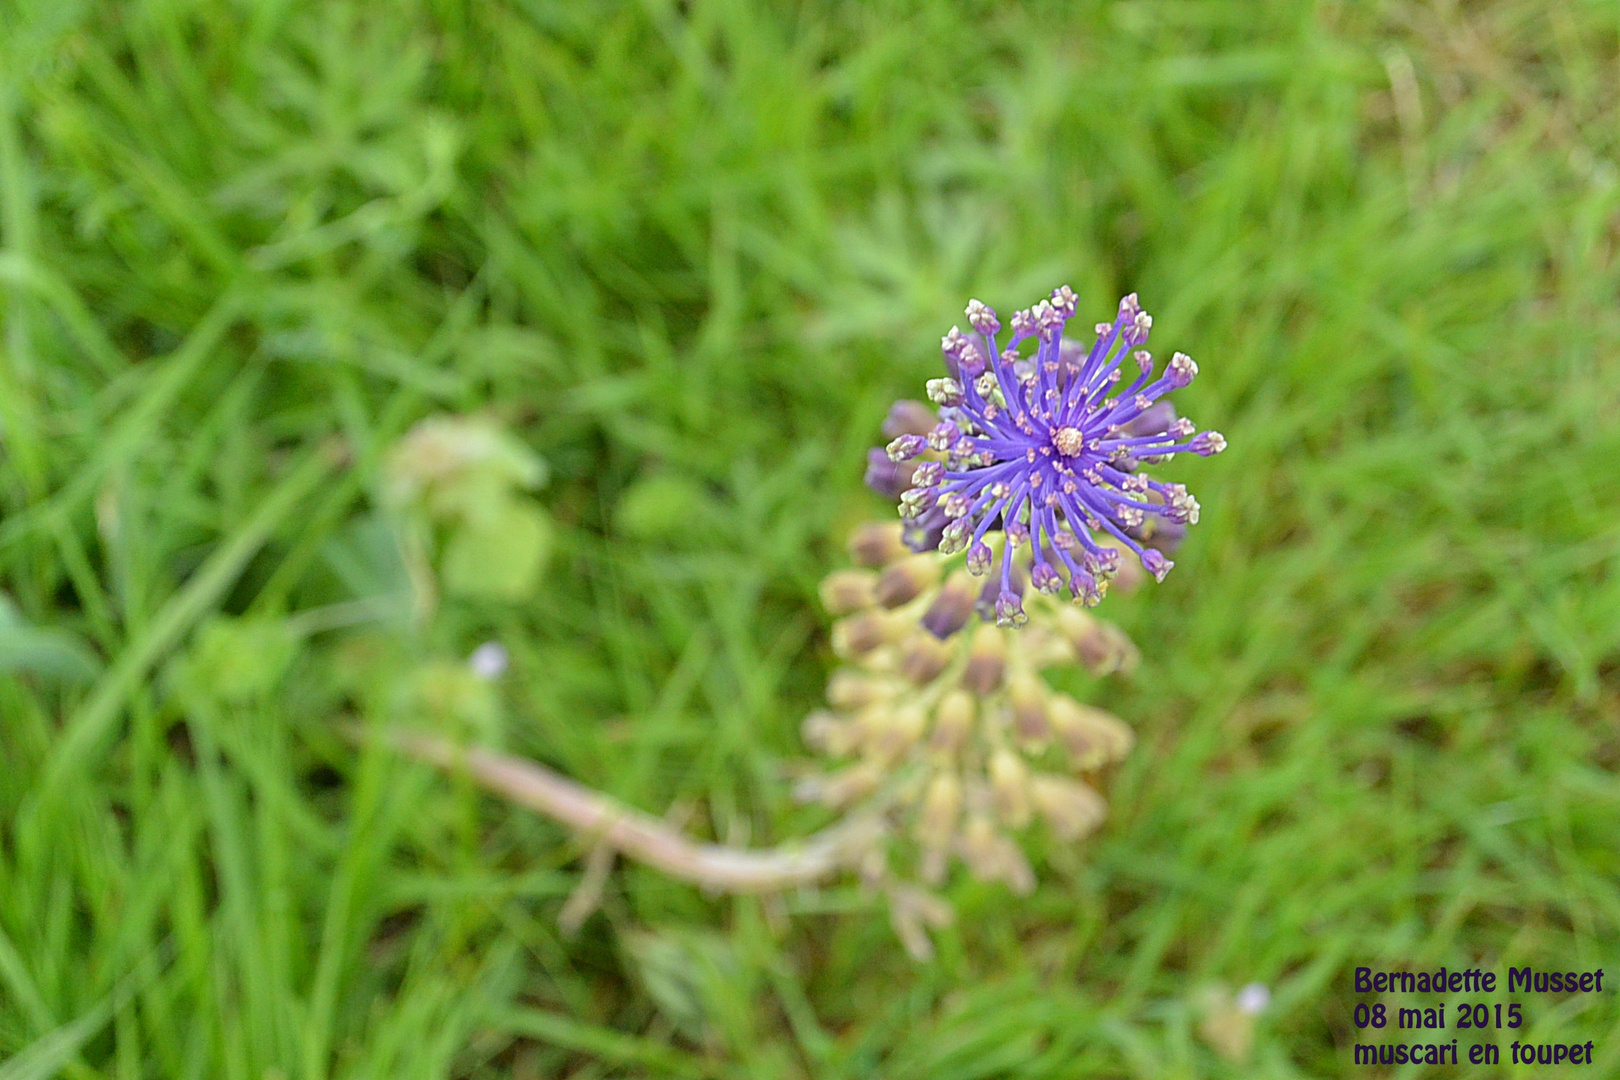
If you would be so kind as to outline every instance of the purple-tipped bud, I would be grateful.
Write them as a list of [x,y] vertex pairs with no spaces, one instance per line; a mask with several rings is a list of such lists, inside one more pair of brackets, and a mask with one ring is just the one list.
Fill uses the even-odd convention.
[[1138,350],[1133,355],[1138,367],[1140,373],[1147,374],[1152,370],[1153,364],[1151,353],[1145,350]]
[[1017,341],[1026,338],[1035,334],[1037,330],[1037,323],[1033,312],[1028,309],[1022,309],[1014,312],[1010,323],[1013,339]]
[[912,479],[912,484],[917,487],[928,488],[937,486],[944,477],[945,467],[942,462],[934,461],[924,461],[917,466]]
[[883,447],[873,447],[868,451],[867,466],[864,482],[872,490],[888,498],[896,497],[913,482],[913,465],[892,461]]
[[1202,456],[1210,456],[1220,453],[1225,449],[1227,444],[1223,435],[1215,431],[1206,431],[1194,437],[1190,444],[1190,448],[1196,453]]
[[932,408],[918,400],[902,399],[894,402],[882,426],[884,436],[891,439],[903,435],[926,435],[938,420]]
[[1151,519],[1154,523],[1150,533],[1144,540],[1144,545],[1160,551],[1167,555],[1173,555],[1187,535],[1187,525],[1180,522],[1161,519]]
[[1154,576],[1155,580],[1162,582],[1174,564],[1159,551],[1153,548],[1146,548],[1143,553],[1141,560],[1144,568]]
[[849,539],[848,548],[850,557],[857,565],[874,568],[883,566],[904,554],[906,550],[902,542],[902,527],[896,523],[866,523],[856,528]]
[[939,378],[928,380],[926,387],[929,400],[942,407],[955,407],[963,401],[963,393],[961,385],[954,378]]
[[927,441],[924,436],[916,434],[906,434],[893,439],[886,447],[886,452],[891,461],[898,462],[906,461],[922,453],[927,447]]
[[1035,565],[1031,574],[1031,582],[1038,591],[1051,595],[1057,594],[1063,586],[1062,576],[1048,563],[1042,562]]
[[982,576],[988,573],[992,566],[994,557],[992,549],[981,540],[972,544],[968,551],[966,565],[969,572],[976,576]]
[[971,299],[968,304],[965,313],[972,327],[982,334],[992,335],[998,332],[1001,326],[994,309],[976,299]]
[[960,492],[951,491],[939,496],[938,505],[940,509],[948,519],[954,520],[964,518],[971,508],[971,504],[967,497]]
[[938,549],[943,555],[954,555],[962,551],[967,545],[971,527],[970,522],[965,519],[957,519],[946,525],[941,534]]
[[948,360],[958,363],[963,359],[966,349],[970,347],[971,343],[967,336],[960,331],[959,327],[953,326],[949,332],[942,338],[941,344],[943,353]]
[[958,363],[958,371],[963,379],[972,379],[982,374],[986,369],[987,362],[984,352],[970,341],[964,347]]
[[1036,304],[1033,311],[1039,334],[1042,339],[1048,341],[1061,332],[1064,324],[1064,318],[1050,302],[1043,300]]
[[926,434],[928,446],[932,449],[938,451],[947,451],[962,438],[962,432],[956,423],[946,420],[933,425]]
[[1191,384],[1198,371],[1196,363],[1184,353],[1176,352],[1173,356],[1167,368],[1167,375],[1173,387],[1182,388]]
[[943,539],[943,531],[947,524],[947,520],[937,507],[930,507],[917,518],[909,518],[902,522],[903,526],[902,540],[905,547],[911,551],[919,554],[936,550]]
[[1077,311],[1078,299],[1076,295],[1068,285],[1062,285],[1053,291],[1050,298],[1051,304],[1055,311],[1065,320],[1074,317]]
[[1017,628],[1027,623],[1028,617],[1023,608],[1021,597],[1010,589],[1000,593],[995,604],[995,617],[997,626],[1007,628]]
[[959,631],[971,617],[977,592],[977,588],[969,576],[959,570],[948,579],[944,587],[922,617],[920,625],[941,640],[947,639]]

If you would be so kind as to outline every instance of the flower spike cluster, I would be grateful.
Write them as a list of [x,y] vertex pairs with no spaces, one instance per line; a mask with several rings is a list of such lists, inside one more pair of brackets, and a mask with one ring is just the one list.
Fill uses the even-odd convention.
[[[1074,599],[1093,607],[1121,566],[1120,545],[1137,556],[1144,568],[1161,581],[1173,565],[1160,546],[1144,542],[1157,531],[1176,536],[1198,520],[1199,504],[1182,484],[1152,480],[1137,469],[1186,451],[1208,457],[1226,448],[1218,431],[1199,432],[1160,398],[1191,383],[1198,365],[1178,351],[1156,376],[1153,356],[1143,349],[1153,322],[1132,293],[1121,300],[1114,322],[1098,324],[1089,351],[1064,338],[1064,328],[1076,311],[1076,295],[1065,285],[1031,308],[1014,312],[1005,345],[997,312],[975,299],[965,309],[971,333],[954,326],[941,342],[950,376],[928,382],[929,398],[939,407],[936,421],[920,432],[917,416],[890,414],[895,431],[884,455],[896,467],[926,457],[914,467],[899,502],[909,547],[951,555],[966,551],[967,570],[981,576],[1000,569],[993,607],[998,625],[1019,626],[1027,619],[1010,552],[1029,544],[1029,584],[1053,596],[1066,586]],[[999,560],[988,536],[994,530],[1006,537]],[[1127,369],[1135,375],[1124,389],[1118,388]],[[1036,343],[1028,356],[1019,349],[1031,339]]]

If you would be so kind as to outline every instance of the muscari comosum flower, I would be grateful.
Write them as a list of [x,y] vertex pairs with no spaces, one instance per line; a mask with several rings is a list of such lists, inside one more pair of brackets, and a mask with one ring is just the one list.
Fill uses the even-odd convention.
[[[954,326],[942,341],[950,375],[928,383],[929,398],[941,408],[928,432],[904,431],[887,444],[886,456],[896,464],[933,454],[915,467],[899,504],[913,547],[935,544],[943,554],[966,552],[966,567],[976,575],[998,570],[988,535],[999,530],[1008,550],[1028,544],[1031,584],[1041,593],[1056,594],[1066,588],[1075,599],[1094,606],[1121,565],[1119,548],[1098,540],[1112,537],[1160,581],[1173,565],[1162,551],[1139,540],[1150,525],[1183,527],[1198,521],[1199,505],[1182,484],[1153,480],[1137,469],[1185,451],[1207,456],[1224,450],[1225,440],[1217,431],[1198,432],[1159,398],[1191,383],[1198,366],[1178,351],[1157,377],[1145,345],[1152,322],[1132,293],[1121,301],[1115,321],[1097,324],[1095,341],[1084,354],[1064,340],[1065,324],[1075,313],[1076,297],[1066,285],[1033,307],[1014,313],[1006,346],[999,342],[1001,325],[994,310],[974,299],[966,309],[971,335]],[[1016,626],[1026,618],[1020,596],[1013,586],[1013,559],[1001,557],[994,609],[998,625]],[[1136,376],[1125,389],[1118,388],[1127,369]],[[1018,351],[1031,338],[1037,343],[1030,356]]]
[[[953,855],[976,877],[1028,890],[1034,875],[1012,834],[1041,818],[1059,840],[1077,840],[1101,823],[1107,804],[1087,779],[1129,752],[1132,732],[1119,719],[1051,689],[1039,672],[1076,661],[1098,675],[1131,669],[1137,651],[1121,631],[1080,609],[1098,604],[1112,580],[1127,588],[1147,572],[1161,580],[1199,505],[1182,485],[1154,480],[1140,470],[1178,453],[1218,454],[1226,440],[1177,416],[1163,395],[1192,381],[1197,365],[1177,352],[1159,376],[1144,346],[1152,323],[1132,295],[1122,300],[1114,323],[1099,323],[1089,349],[1063,336],[1076,296],[1065,286],[1032,308],[1015,313],[1004,345],[995,311],[975,300],[966,308],[972,335],[955,328],[942,341],[949,375],[927,383],[937,412],[920,402],[898,402],[883,428],[891,443],[870,455],[866,483],[900,502],[901,523],[863,525],[850,540],[855,569],[837,571],[823,583],[822,600],[835,616],[832,645],[845,664],[828,682],[829,710],[812,713],[803,728],[811,748],[848,763],[835,772],[804,777],[798,794],[839,809],[840,821],[805,841],[758,852],[694,842],[666,823],[537,765],[429,736],[402,734],[394,741],[415,756],[472,772],[485,786],[574,827],[601,852],[620,852],[712,890],[765,893],[804,886],[851,868],[888,896],[894,927],[914,956],[931,952],[924,924],[943,925],[950,908],[903,879],[939,884]],[[586,911],[606,865],[595,857],[570,910]]]

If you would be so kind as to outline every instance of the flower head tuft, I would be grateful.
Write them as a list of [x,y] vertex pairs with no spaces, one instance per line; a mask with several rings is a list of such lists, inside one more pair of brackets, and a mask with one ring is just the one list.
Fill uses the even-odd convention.
[[[1157,580],[1174,565],[1165,556],[1198,518],[1198,504],[1183,486],[1150,478],[1138,469],[1187,451],[1206,457],[1225,449],[1225,438],[1179,417],[1164,395],[1190,384],[1199,369],[1190,357],[1177,351],[1156,379],[1151,355],[1143,349],[1153,324],[1133,293],[1121,299],[1114,322],[1098,324],[1090,348],[1064,339],[1064,328],[1079,306],[1074,292],[1063,285],[1046,298],[1013,314],[1009,341],[997,342],[1001,325],[993,309],[975,299],[965,309],[971,335],[954,326],[941,342],[951,377],[929,383],[929,397],[938,407],[938,422],[924,429],[917,402],[907,403],[907,429],[891,423],[887,457],[897,463],[927,456],[914,487],[900,495],[907,544],[916,550],[966,551],[969,572],[992,575],[985,602],[1002,625],[1019,625],[1022,610],[1008,551],[1028,545],[1026,568],[1036,589],[1050,594],[1065,588],[1077,602],[1095,604],[1120,566],[1119,547],[1129,550]],[[998,531],[1007,542],[993,546],[986,539]],[[1017,349],[1032,338],[1035,347],[1026,356]]]

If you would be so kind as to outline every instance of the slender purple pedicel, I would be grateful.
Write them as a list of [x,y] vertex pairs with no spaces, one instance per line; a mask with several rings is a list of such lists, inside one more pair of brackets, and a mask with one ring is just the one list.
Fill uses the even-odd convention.
[[[997,340],[1002,326],[994,311],[975,299],[966,310],[972,334],[954,326],[942,343],[950,378],[929,381],[929,396],[939,407],[939,422],[925,433],[914,405],[893,433],[885,456],[897,465],[933,451],[945,460],[918,464],[912,487],[902,493],[900,511],[913,550],[967,551],[970,572],[990,575],[981,600],[1003,626],[1024,622],[1022,599],[1025,581],[1004,552],[1030,543],[1029,585],[1054,594],[1066,585],[1073,598],[1093,606],[1120,564],[1117,550],[1096,541],[1104,533],[1136,554],[1146,569],[1161,581],[1173,565],[1160,548],[1172,546],[1198,518],[1199,506],[1183,485],[1153,480],[1135,470],[1178,453],[1215,454],[1226,446],[1219,432],[1200,432],[1160,397],[1191,382],[1198,368],[1189,357],[1177,352],[1157,379],[1145,345],[1152,322],[1132,294],[1121,300],[1115,322],[1097,324],[1095,342],[1087,352],[1062,339],[1065,323],[1075,315],[1076,297],[1066,285],[1032,308],[1014,313],[1005,347]],[[998,528],[1007,539],[999,561],[984,537]],[[1032,337],[1038,341],[1034,356],[1020,356],[1018,346]]]

